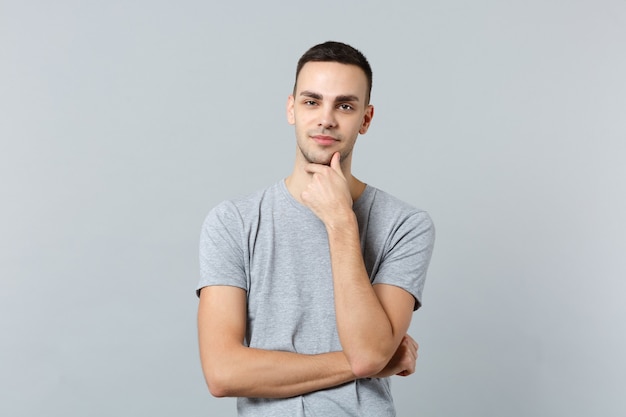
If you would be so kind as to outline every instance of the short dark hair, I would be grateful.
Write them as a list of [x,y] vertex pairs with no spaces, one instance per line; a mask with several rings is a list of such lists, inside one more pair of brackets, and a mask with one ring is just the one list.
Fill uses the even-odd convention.
[[368,84],[368,89],[366,98],[366,102],[369,102],[372,86],[373,76],[371,67],[365,56],[358,50],[351,46],[344,43],[333,41],[328,41],[312,47],[304,53],[297,63],[296,75],[294,85],[294,95],[296,88],[299,74],[304,65],[309,62],[335,62],[348,65],[355,65],[362,69],[366,76]]

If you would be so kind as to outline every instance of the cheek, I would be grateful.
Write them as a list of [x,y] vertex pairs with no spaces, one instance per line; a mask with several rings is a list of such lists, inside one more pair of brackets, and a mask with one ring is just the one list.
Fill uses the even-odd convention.
[[314,117],[308,112],[304,112],[304,113],[299,114],[297,118],[297,124],[301,129],[305,129],[309,127],[313,124],[315,123]]

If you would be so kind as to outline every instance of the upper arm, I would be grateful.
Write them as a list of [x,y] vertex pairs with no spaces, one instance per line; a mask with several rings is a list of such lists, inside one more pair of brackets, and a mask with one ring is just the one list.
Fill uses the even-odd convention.
[[222,365],[228,366],[229,354],[235,348],[243,346],[246,329],[246,291],[240,288],[231,286],[208,286],[201,289],[198,310],[198,335],[201,361],[205,376],[210,385],[210,378],[214,372],[218,372]]
[[375,284],[373,287],[374,291],[386,314],[391,325],[393,337],[393,346],[397,347],[408,331],[414,309],[415,301],[414,296],[407,291],[397,286],[386,284]]
[[373,284],[386,284],[402,288],[407,292],[413,295],[412,310],[417,310],[422,304],[422,294],[433,249],[435,236],[434,225],[429,215],[423,211],[419,211],[405,219],[390,233],[390,237],[384,250],[384,259],[375,272]]

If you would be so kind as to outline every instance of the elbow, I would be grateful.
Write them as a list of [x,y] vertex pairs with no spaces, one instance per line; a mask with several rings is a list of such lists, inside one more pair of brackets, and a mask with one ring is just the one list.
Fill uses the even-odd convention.
[[246,396],[241,394],[245,392],[245,372],[239,364],[241,361],[240,351],[238,346],[232,346],[228,348],[228,353],[218,349],[201,351],[201,361],[203,374],[206,384],[211,395],[217,398]]
[[230,397],[236,396],[235,389],[233,385],[228,377],[222,373],[218,371],[214,371],[205,373],[205,378],[209,391],[212,396],[217,398]]
[[208,388],[210,393],[213,397],[219,398],[228,397],[229,391],[226,386],[220,384],[215,381],[207,381]]
[[388,362],[387,358],[380,355],[368,355],[370,356],[356,357],[358,358],[349,359],[350,366],[353,374],[359,379],[364,378],[368,378],[373,376],[381,372],[384,368]]

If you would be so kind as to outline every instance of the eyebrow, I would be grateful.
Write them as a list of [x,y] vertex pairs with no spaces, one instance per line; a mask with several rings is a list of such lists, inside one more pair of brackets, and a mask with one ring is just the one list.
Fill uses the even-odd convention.
[[[335,98],[335,102],[359,102],[359,100],[358,96],[354,95],[340,95]],[[313,98],[318,100],[322,100],[323,98],[324,97],[320,94],[315,92],[305,90],[300,93],[301,97],[302,96]]]

